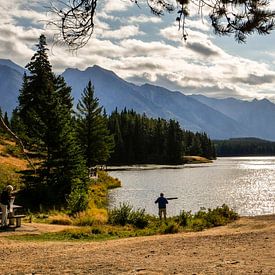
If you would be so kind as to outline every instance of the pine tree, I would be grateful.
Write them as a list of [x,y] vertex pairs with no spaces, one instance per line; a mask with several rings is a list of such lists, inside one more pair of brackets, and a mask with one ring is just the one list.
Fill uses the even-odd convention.
[[90,80],[87,85],[82,94],[81,100],[78,102],[77,107],[78,112],[77,113],[78,120],[77,121],[77,129],[79,138],[86,161],[88,168],[98,164],[102,164],[106,162],[109,158],[112,151],[114,145],[113,136],[110,135],[107,125],[107,118],[103,115],[102,111],[102,107],[99,106],[99,101],[94,95],[94,88]]
[[80,149],[76,141],[76,134],[73,126],[72,113],[72,99],[70,95],[71,89],[67,86],[62,77],[56,77],[53,73],[47,56],[46,39],[44,35],[41,35],[37,47],[38,49],[27,66],[30,72],[30,75],[24,75],[23,84],[19,97],[18,115],[26,131],[26,135],[30,137],[33,143],[45,156],[38,170],[40,177],[34,177],[35,181],[28,181],[27,187],[35,191],[37,201],[49,203],[47,204],[62,205],[68,203],[72,211],[82,210],[86,207],[87,201],[87,169],[80,153]]
[[184,155],[183,133],[178,122],[173,120],[170,120],[168,125],[167,142],[167,159],[168,163],[175,164],[182,163],[182,159]]

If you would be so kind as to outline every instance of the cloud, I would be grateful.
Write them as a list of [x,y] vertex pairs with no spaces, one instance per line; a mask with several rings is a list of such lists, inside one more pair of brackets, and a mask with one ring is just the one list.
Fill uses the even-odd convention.
[[117,39],[121,40],[122,39],[144,34],[144,33],[140,31],[138,26],[122,26],[122,27],[116,30],[106,30],[98,36],[104,38]]
[[206,57],[212,56],[216,56],[219,55],[219,52],[215,50],[209,45],[203,45],[202,43],[196,42],[188,42],[186,46],[188,48],[195,52],[196,52]]
[[152,23],[156,24],[161,22],[161,18],[159,17],[152,17],[144,15],[139,15],[141,16],[137,16],[129,17],[127,21],[130,23],[134,24],[137,23]]
[[[231,41],[222,46],[218,46],[217,39],[213,39],[209,31],[211,27],[207,21],[203,22],[198,16],[189,17],[186,22],[188,37],[187,43],[182,40],[182,34],[175,22],[176,13],[162,18],[144,15],[148,13],[148,7],[142,8],[141,15],[137,15],[138,8],[129,0],[109,0],[101,1],[95,17],[95,31],[89,43],[83,48],[76,52],[68,52],[65,47],[57,45],[52,49],[51,39],[55,31],[48,28],[44,31],[43,20],[48,18],[43,5],[48,2],[44,0],[42,6],[40,0],[35,0],[27,3],[22,0],[16,0],[8,2],[0,0],[1,5],[0,16],[0,58],[9,58],[23,66],[27,64],[34,52],[39,35],[43,32],[47,35],[50,49],[49,57],[55,72],[61,72],[68,67],[74,67],[83,70],[88,67],[96,64],[113,71],[121,77],[139,84],[146,82],[187,93],[201,93],[218,97],[234,96],[240,98],[263,97],[274,98],[274,53],[265,51],[264,45],[259,44],[257,51],[257,56],[248,54],[250,47],[245,44],[246,54],[242,56],[237,47],[233,48]],[[268,52],[270,58],[260,59],[264,54],[266,58]],[[271,43],[273,38],[270,36]]]
[[112,1],[114,0],[105,0],[104,4],[104,8],[103,9],[106,13],[110,13],[116,11],[125,11],[129,9],[130,7],[134,5],[134,3],[130,1],[120,0]]
[[243,78],[239,77],[232,77],[232,81],[234,82],[238,82],[243,83],[249,85],[258,85],[270,83],[274,83],[275,81],[275,74],[260,75],[250,74],[249,75]]

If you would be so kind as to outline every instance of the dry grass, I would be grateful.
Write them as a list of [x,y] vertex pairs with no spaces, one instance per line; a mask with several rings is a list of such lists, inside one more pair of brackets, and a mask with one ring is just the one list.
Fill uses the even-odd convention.
[[199,156],[185,156],[183,157],[185,162],[188,163],[211,163],[212,161],[206,158]]
[[10,168],[12,168],[18,170],[23,170],[27,169],[28,165],[28,164],[27,160],[20,158],[15,157],[10,155],[6,153],[7,147],[8,146],[16,146],[16,143],[9,140],[3,140],[1,137],[0,150],[0,164],[1,166],[4,165]]

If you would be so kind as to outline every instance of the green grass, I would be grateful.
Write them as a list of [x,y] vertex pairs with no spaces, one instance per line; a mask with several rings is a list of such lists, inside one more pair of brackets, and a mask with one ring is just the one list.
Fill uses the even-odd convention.
[[[28,241],[97,241],[133,237],[146,236],[162,234],[172,234],[182,232],[198,231],[217,226],[224,225],[238,219],[238,215],[226,205],[223,205],[214,209],[202,209],[194,214],[182,211],[179,216],[169,218],[165,221],[160,221],[157,217],[146,214],[143,218],[147,218],[146,226],[141,228],[137,227],[130,218],[123,220],[123,225],[121,225],[121,219],[115,220],[110,218],[109,223],[90,226],[85,226],[74,229],[69,229],[55,233],[46,233],[37,235],[10,236],[7,238]],[[119,215],[131,217],[135,212],[132,207],[125,205],[121,205],[122,210],[117,209],[116,216]],[[140,214],[140,210],[137,211],[138,218]]]

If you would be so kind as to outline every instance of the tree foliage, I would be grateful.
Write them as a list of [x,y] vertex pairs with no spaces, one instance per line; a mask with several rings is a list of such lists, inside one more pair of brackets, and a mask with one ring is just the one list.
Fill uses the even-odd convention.
[[275,154],[275,142],[253,138],[232,138],[228,140],[218,140],[214,141],[218,157],[219,156],[270,156],[274,156]]
[[78,136],[88,167],[106,163],[109,158],[113,148],[113,137],[111,136],[107,127],[107,118],[103,114],[103,108],[99,104],[99,100],[94,95],[94,88],[92,85],[91,81],[89,81],[87,86],[84,90],[82,94],[81,99],[78,103],[77,108],[77,132]]
[[[198,9],[199,13],[203,14],[203,11],[209,12],[209,19],[215,33],[219,35],[229,35],[233,34],[235,38],[238,42],[245,42],[247,36],[255,32],[261,35],[268,34],[274,27],[274,17],[275,13],[269,9],[270,4],[268,0],[196,0],[192,1],[186,0],[147,0],[148,7],[154,15],[161,16],[166,13],[177,12],[176,19],[182,32],[183,38],[187,40],[186,19],[189,16],[188,9],[192,6]],[[98,0],[68,0],[66,1],[56,0],[56,4],[52,4],[51,10],[58,19],[53,19],[50,23],[56,26],[60,32],[57,36],[60,40],[64,41],[68,46],[74,49],[78,49],[86,45],[93,33],[95,25],[94,20],[98,4]],[[139,6],[142,0],[127,0],[135,3]]]
[[[81,205],[85,204],[85,196],[81,195],[87,191],[86,180],[87,170],[78,145],[72,119],[72,99],[70,95],[71,89],[67,86],[62,77],[56,77],[53,73],[47,55],[46,38],[42,34],[37,45],[37,50],[27,67],[29,71],[29,75],[24,75],[24,79],[21,91],[19,97],[19,104],[16,119],[13,120],[28,139],[26,141],[30,143],[28,147],[40,151],[43,158],[36,175],[26,177],[26,191],[34,194],[35,203],[42,203],[50,205],[65,205],[68,198],[70,206],[70,201],[75,200],[71,205]],[[77,197],[69,194],[75,194],[76,190],[82,190]],[[76,202],[76,198],[83,202],[80,204]]]
[[141,115],[132,110],[127,110],[125,109],[119,113],[117,110],[112,113],[109,118],[109,126],[110,132],[114,135],[115,143],[114,153],[111,155],[110,164],[142,164],[147,163],[170,164],[183,164],[183,155],[199,155],[211,159],[215,158],[215,150],[211,141],[205,133],[193,133],[182,129],[177,121],[173,120],[166,121],[166,120],[159,118],[157,119],[149,118],[145,115]]

